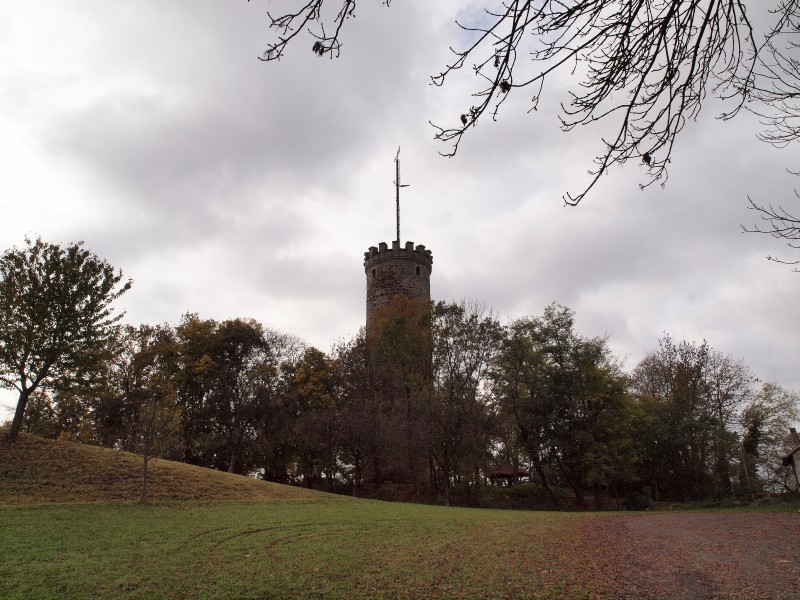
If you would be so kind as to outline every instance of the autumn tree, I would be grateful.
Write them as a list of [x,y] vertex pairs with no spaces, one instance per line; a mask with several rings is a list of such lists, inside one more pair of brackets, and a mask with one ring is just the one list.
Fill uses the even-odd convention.
[[297,453],[297,468],[304,484],[311,487],[322,478],[330,489],[339,472],[339,451],[341,420],[332,364],[330,359],[322,352],[315,348],[311,347],[306,349],[299,361],[286,367],[285,372],[290,381],[284,401],[291,406],[294,417],[292,432]]
[[645,474],[641,477],[650,485],[656,499],[668,498],[682,500],[702,498],[711,482],[707,466],[711,460],[708,454],[711,433],[706,404],[707,388],[704,372],[710,349],[706,343],[696,345],[685,341],[677,344],[667,335],[659,340],[658,349],[646,355],[633,372],[633,388],[652,420],[650,431],[653,437],[649,444],[650,453],[641,455],[643,460],[650,464],[646,471],[652,473],[652,479]]
[[714,458],[714,472],[722,493],[730,493],[733,481],[733,465],[740,459],[739,446],[739,437],[736,430],[739,414],[743,405],[750,401],[753,396],[753,386],[757,380],[748,366],[742,361],[713,350],[709,356],[706,374],[708,385],[708,408],[713,429],[712,450]]
[[38,436],[52,439],[57,438],[60,430],[56,410],[56,406],[46,389],[40,388],[29,397],[23,420],[22,427],[26,433],[31,433]]
[[480,483],[480,473],[486,471],[491,460],[491,454],[496,427],[496,408],[489,384],[490,369],[498,352],[503,334],[502,328],[493,313],[475,302],[462,302],[456,305],[439,302],[434,307],[431,327],[433,342],[433,386],[430,411],[431,417],[431,451],[435,462],[439,486],[443,493],[445,505],[450,505],[450,488],[456,479]]
[[238,473],[258,472],[267,426],[274,414],[281,381],[281,366],[283,362],[296,360],[302,345],[296,338],[267,328],[252,319],[232,319],[220,322],[202,319],[197,314],[187,313],[176,328],[177,340],[175,386],[176,399],[181,411],[181,426],[186,462]]
[[97,385],[102,380],[103,366],[117,323],[124,314],[113,314],[112,303],[131,287],[130,280],[121,284],[123,274],[82,246],[82,242],[63,247],[37,240],[26,239],[26,247],[9,249],[0,258],[0,386],[18,391],[19,395],[15,414],[6,438],[13,440],[21,429],[28,400],[35,391],[45,384],[51,391],[85,390]]
[[341,470],[343,475],[352,486],[353,496],[359,496],[363,481],[374,462],[380,444],[375,423],[380,421],[380,404],[378,396],[373,388],[365,330],[362,328],[358,335],[348,340],[344,340],[334,345],[332,352],[333,368],[337,402],[339,409],[339,437]]
[[638,404],[648,416],[651,425],[640,438],[640,458],[644,466],[641,476],[653,490],[655,496],[683,500],[714,498],[731,492],[731,477],[739,456],[736,421],[743,405],[752,398],[752,387],[755,379],[746,365],[711,348],[707,342],[696,344],[685,341],[677,343],[667,334],[659,340],[659,348],[647,354],[632,373],[633,388]]
[[800,420],[800,397],[795,393],[773,383],[764,383],[758,393],[740,410],[739,421],[742,429],[741,448],[743,456],[743,480],[753,489],[763,490],[780,493],[794,488],[795,483],[790,471],[782,465],[782,458],[790,452],[795,445],[788,430]]
[[[508,325],[493,372],[494,390],[500,401],[501,417],[514,433],[507,432],[505,437],[516,448],[518,444],[527,456],[546,496],[554,500],[550,487],[549,458],[549,423],[547,417],[547,399],[537,393],[538,366],[541,357],[540,348],[533,334],[533,323],[529,320],[516,320]],[[513,459],[518,455],[513,449],[505,454],[510,455],[513,469],[518,468]]]
[[245,473],[249,470],[242,460],[252,450],[279,383],[281,362],[293,341],[289,337],[274,331],[265,329],[260,323],[252,320],[235,319],[219,323],[210,359],[202,368],[211,370],[211,383],[208,401],[208,415],[222,443],[220,458],[226,455],[228,471],[232,473]]
[[124,407],[131,418],[117,447],[140,453],[143,460],[142,485],[140,503],[146,504],[150,479],[148,470],[150,458],[167,455],[179,444],[180,409],[175,400],[174,384],[176,367],[175,356],[177,348],[173,329],[166,325],[158,326],[142,325],[138,327],[126,326],[121,337],[119,350],[122,366],[119,373],[118,406]]
[[201,319],[196,313],[185,313],[175,328],[177,345],[175,387],[177,401],[181,407],[183,460],[188,463],[204,466],[219,466],[214,464],[214,457],[216,446],[214,439],[213,422],[210,416],[209,398],[214,372],[211,368],[213,349],[219,324],[213,320]]
[[623,425],[627,380],[602,338],[584,338],[574,331],[574,311],[552,303],[541,317],[518,319],[510,324],[495,369],[495,384],[504,412],[513,416],[519,431],[519,437],[545,491],[549,490],[548,472],[573,490],[578,506],[585,506],[586,491],[594,491],[598,505],[602,505],[601,489],[611,478],[622,475],[620,467],[627,462],[619,453],[628,452]]

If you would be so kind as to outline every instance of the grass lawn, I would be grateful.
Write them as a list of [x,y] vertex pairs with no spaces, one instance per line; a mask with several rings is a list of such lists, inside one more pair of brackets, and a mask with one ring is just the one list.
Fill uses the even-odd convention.
[[574,522],[588,517],[574,514],[538,513],[460,509],[357,500],[321,495],[317,499],[279,500],[240,504],[175,503],[146,506],[111,504],[0,507],[0,598],[260,598],[303,597],[345,598],[356,597],[532,597],[553,598],[586,596],[570,558]]
[[107,449],[22,435],[11,445],[0,439],[0,595],[1,599],[88,598],[352,598],[438,597],[553,598],[588,596],[573,549],[580,543],[576,526],[593,517],[580,514],[461,509],[360,500],[273,484],[163,460],[151,462],[150,505],[137,505],[141,482],[141,457]]
[[[611,598],[621,589],[641,591],[640,583],[695,581],[697,563],[712,565],[703,575],[713,596],[739,598],[740,584],[734,579],[715,582],[715,573],[747,573],[754,556],[746,554],[739,565],[722,571],[713,565],[722,558],[713,549],[733,535],[735,550],[759,542],[766,558],[755,561],[768,567],[751,597],[799,597],[775,595],[776,590],[800,591],[782,556],[776,558],[774,539],[800,539],[792,533],[800,524],[796,514],[751,516],[732,512],[708,525],[702,511],[647,514],[556,513],[453,508],[360,500],[278,485],[163,460],[151,462],[151,504],[140,506],[141,457],[111,450],[24,435],[11,445],[3,441],[0,431],[0,599],[163,598]],[[675,546],[649,548],[678,530],[688,532]],[[699,536],[709,544],[700,560],[695,557]],[[672,575],[665,578],[659,561],[673,560]],[[779,510],[797,511],[797,504],[781,504]],[[674,589],[667,587],[661,597],[670,597]],[[775,507],[765,503],[762,512]]]

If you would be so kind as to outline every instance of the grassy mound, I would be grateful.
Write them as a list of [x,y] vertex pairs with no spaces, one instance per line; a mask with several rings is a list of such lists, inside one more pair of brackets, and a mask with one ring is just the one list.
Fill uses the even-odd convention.
[[[4,435],[0,432],[0,504],[94,503],[137,500],[141,493],[143,462],[140,455],[65,441],[45,439],[22,433],[12,444],[6,441]],[[195,501],[252,501],[315,497],[319,493],[161,459],[152,459],[148,466],[148,500]]]
[[90,446],[23,435],[12,444],[0,440],[0,598],[14,600],[40,598],[113,599],[170,598],[182,599],[299,598],[488,598],[529,597],[544,598],[587,597],[579,566],[572,558],[580,540],[579,525],[587,518],[573,514],[475,510],[359,500],[279,485],[163,460],[151,461],[153,505],[138,506],[142,472],[141,456]]

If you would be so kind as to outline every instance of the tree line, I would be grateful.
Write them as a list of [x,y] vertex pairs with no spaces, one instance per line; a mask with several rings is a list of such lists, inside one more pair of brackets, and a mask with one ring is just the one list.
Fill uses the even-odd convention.
[[369,343],[364,330],[326,353],[248,319],[217,321],[187,313],[176,326],[122,326],[103,367],[104,385],[90,392],[42,390],[31,397],[23,428],[33,433],[81,441],[180,461],[279,482],[360,495],[374,495],[381,485],[404,484],[414,498],[450,503],[452,495],[467,502],[497,466],[506,462],[529,471],[542,496],[553,505],[559,504],[558,488],[570,489],[578,506],[603,506],[608,496],[620,498],[647,487],[653,499],[683,501],[791,489],[790,473],[780,467],[780,458],[787,450],[789,425],[798,419],[798,396],[776,385],[759,383],[745,364],[712,349],[707,343],[674,342],[668,335],[627,375],[602,338],[587,338],[575,331],[573,311],[553,303],[540,316],[517,319],[505,326],[477,304],[436,302],[430,311],[408,309],[409,301],[400,300],[401,309],[390,313],[377,335]]
[[[374,326],[336,344],[327,353],[251,319],[213,320],[187,312],[176,325],[122,325],[109,306],[130,284],[119,286],[122,276],[76,244],[65,249],[29,240],[27,249],[7,251],[0,261],[3,329],[0,351],[3,387],[16,387],[21,395],[14,421],[24,431],[141,453],[144,457],[146,498],[147,462],[156,456],[273,481],[362,496],[379,496],[387,490],[402,490],[407,499],[479,505],[489,477],[505,464],[507,486],[530,474],[528,485],[549,507],[564,503],[565,493],[579,506],[605,506],[608,500],[634,497],[677,502],[792,490],[791,473],[780,464],[790,445],[789,426],[800,420],[797,394],[773,383],[761,383],[746,364],[703,343],[676,341],[666,333],[629,374],[612,354],[606,338],[582,336],[576,329],[573,310],[553,303],[540,314],[505,323],[478,302],[419,302],[399,296],[376,317]],[[89,276],[94,304],[76,301],[77,282]],[[84,329],[62,334],[66,323],[83,323]]]

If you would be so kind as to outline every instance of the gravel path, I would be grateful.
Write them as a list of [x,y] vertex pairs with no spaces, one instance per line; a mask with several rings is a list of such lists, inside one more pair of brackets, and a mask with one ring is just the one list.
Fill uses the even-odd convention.
[[610,592],[597,597],[687,599],[723,598],[748,599],[755,598],[800,599],[800,513],[756,513],[738,512],[734,513],[674,513],[623,515],[589,519],[583,527],[580,554],[585,557],[586,575],[598,584],[593,589],[606,588]]

